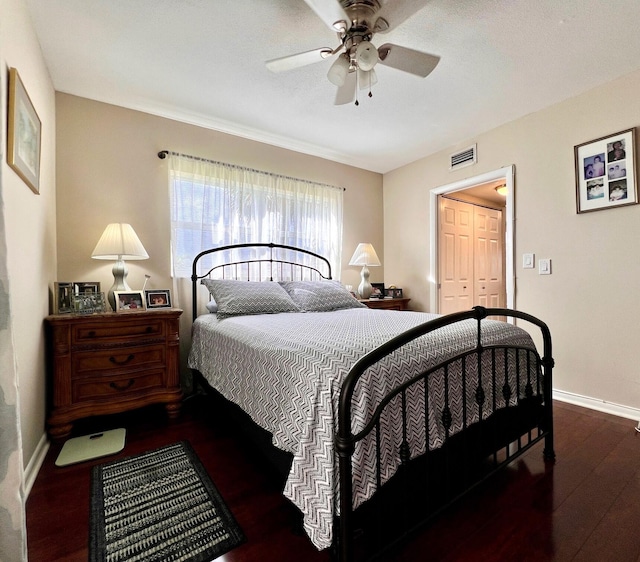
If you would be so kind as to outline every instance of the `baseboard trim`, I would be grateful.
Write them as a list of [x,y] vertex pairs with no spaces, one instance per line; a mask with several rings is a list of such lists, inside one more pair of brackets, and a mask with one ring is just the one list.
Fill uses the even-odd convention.
[[36,479],[40,469],[44,461],[50,445],[46,432],[45,434],[44,432],[34,452],[25,469],[24,473],[25,483],[24,481],[25,497],[25,501],[29,494]]
[[554,389],[552,395],[555,400],[580,406],[605,413],[637,421],[640,420],[640,409],[609,402],[603,400],[580,395],[560,390]]

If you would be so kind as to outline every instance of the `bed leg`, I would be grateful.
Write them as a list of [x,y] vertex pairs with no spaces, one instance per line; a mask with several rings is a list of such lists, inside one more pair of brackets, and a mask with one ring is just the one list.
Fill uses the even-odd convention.
[[543,451],[543,457],[545,461],[555,461],[556,457],[554,449],[553,438],[553,434],[551,433],[545,437],[545,445]]
[[545,421],[544,419],[546,433],[545,438],[545,446],[543,452],[543,457],[545,461],[555,461],[554,438],[553,436],[554,430],[552,384],[552,374],[555,362],[552,356],[551,335],[545,324],[541,329],[543,333],[544,345],[544,356],[542,360],[543,372],[543,389],[545,413],[544,411]]
[[193,395],[197,394],[199,387],[199,374],[193,370],[191,371],[192,377],[192,383],[191,394]]
[[[546,421],[545,426],[546,432],[545,439],[545,443],[543,451],[543,457],[545,461],[555,461],[556,457],[554,447],[553,414],[552,410],[553,408],[553,403],[550,395],[548,396],[545,411]],[[545,391],[550,394],[549,390]]]
[[197,395],[200,388],[204,389],[204,387],[201,387],[201,379],[198,377],[202,377],[198,371],[191,369],[191,389],[189,393],[182,399],[185,401]]

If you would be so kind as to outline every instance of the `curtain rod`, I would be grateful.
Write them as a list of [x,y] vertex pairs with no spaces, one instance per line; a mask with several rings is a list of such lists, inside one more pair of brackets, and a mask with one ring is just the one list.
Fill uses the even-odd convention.
[[277,174],[255,169],[222,162],[196,156],[175,152],[166,150],[162,150],[157,153],[157,155],[160,159],[164,159],[169,155],[184,157],[195,160],[209,163],[247,170],[247,171],[280,177],[290,180],[304,182],[346,191],[346,188],[334,186],[332,185],[314,181]]

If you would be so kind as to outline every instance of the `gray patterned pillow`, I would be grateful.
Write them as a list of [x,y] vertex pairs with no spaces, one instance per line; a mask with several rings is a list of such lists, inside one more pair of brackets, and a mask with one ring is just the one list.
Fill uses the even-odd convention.
[[284,312],[299,312],[299,309],[287,293],[277,282],[252,282],[233,280],[221,280],[203,279],[202,283],[208,288],[217,305],[217,317],[221,319],[234,316],[245,315],[270,314]]
[[348,308],[354,308],[365,307],[345,288],[338,281],[290,281],[281,283],[284,288],[291,297],[294,303],[303,311],[312,312],[331,311]]

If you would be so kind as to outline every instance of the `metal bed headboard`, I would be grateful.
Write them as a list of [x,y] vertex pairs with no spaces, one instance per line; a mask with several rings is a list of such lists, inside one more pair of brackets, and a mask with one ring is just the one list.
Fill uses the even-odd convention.
[[[227,278],[251,280],[251,272],[257,268],[259,280],[263,280],[264,273],[269,281],[277,280],[332,279],[332,270],[330,262],[323,256],[304,249],[292,246],[273,243],[243,243],[223,246],[203,251],[194,258],[192,266],[192,313],[194,322],[198,315],[197,298],[198,282],[202,279],[211,277],[217,273],[221,279]],[[199,265],[207,256],[211,256],[213,262],[221,262],[212,264],[204,274],[198,274]],[[233,259],[233,254],[237,251],[241,251],[241,259]],[[289,279],[285,278],[287,272]]]

